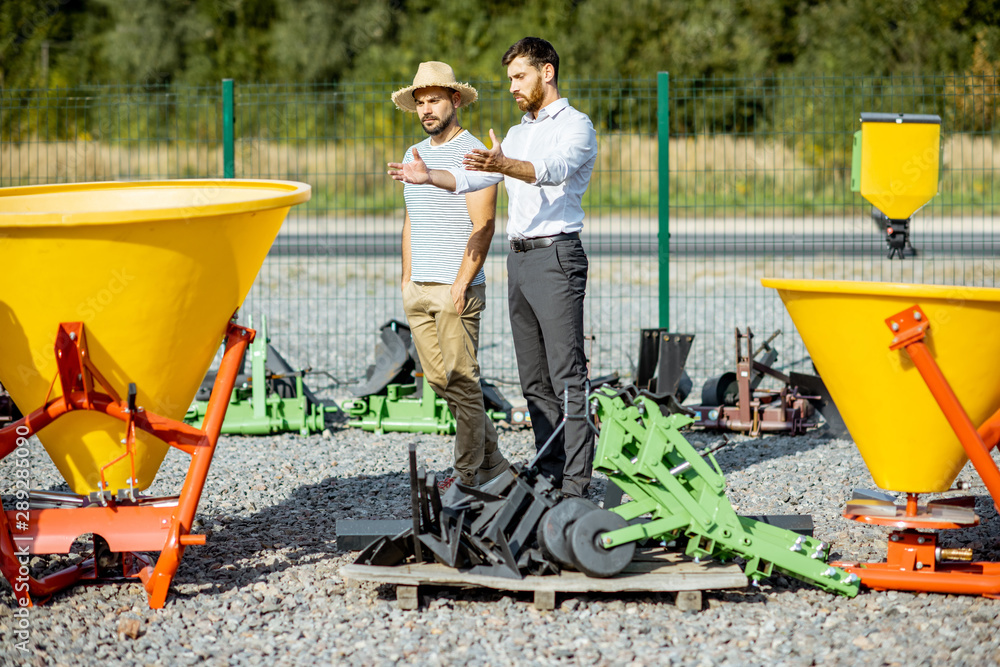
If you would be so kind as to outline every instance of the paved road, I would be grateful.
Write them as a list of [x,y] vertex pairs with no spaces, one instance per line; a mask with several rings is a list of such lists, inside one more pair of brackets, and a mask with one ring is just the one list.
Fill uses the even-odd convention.
[[[843,255],[871,255],[885,252],[885,241],[878,231],[873,229],[865,231],[820,231],[812,233],[768,232],[749,233],[715,232],[702,233],[682,232],[671,234],[670,255],[721,255],[744,256],[775,254],[798,255],[838,254]],[[271,248],[271,256],[375,256],[398,255],[401,251],[399,233],[347,233],[316,235],[312,234],[282,233]],[[1000,253],[1000,231],[953,231],[914,232],[913,243],[919,252],[928,255],[967,255],[990,256]],[[656,233],[585,233],[584,242],[588,253],[594,255],[611,254],[656,255],[658,246]],[[506,251],[506,239],[498,233],[491,245],[491,254]]]

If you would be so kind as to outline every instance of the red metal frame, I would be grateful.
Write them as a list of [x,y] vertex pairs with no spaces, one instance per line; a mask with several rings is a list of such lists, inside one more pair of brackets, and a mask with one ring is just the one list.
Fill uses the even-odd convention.
[[[87,410],[102,412],[126,423],[126,455],[133,451],[135,430],[143,431],[192,456],[176,506],[121,505],[109,500],[106,506],[28,510],[26,521],[24,511],[0,509],[0,570],[10,583],[20,606],[29,606],[79,581],[98,581],[103,579],[93,558],[40,579],[29,576],[26,565],[31,553],[67,553],[76,537],[90,532],[105,539],[112,551],[123,554],[123,576],[140,578],[146,588],[150,608],[162,608],[186,546],[205,544],[205,536],[191,533],[191,528],[243,356],[256,332],[230,323],[226,332],[225,351],[215,381],[202,429],[148,412],[139,407],[132,412],[89,359],[83,323],[60,323],[55,344],[57,371],[49,395],[58,378],[63,394],[51,400],[47,395],[43,406],[20,420],[0,430],[0,459],[14,452],[20,443],[70,411]],[[134,551],[160,551],[156,563]]]
[[[815,413],[811,403],[795,389],[790,388],[791,378],[754,359],[779,334],[780,330],[771,336],[757,352],[753,350],[753,334],[749,327],[744,335],[738,327],[735,332],[736,356],[736,377],[738,388],[737,405],[704,405],[689,406],[698,414],[694,427],[745,432],[754,438],[765,433],[779,432],[794,435],[802,434],[819,424],[810,420]],[[751,379],[755,373],[771,376],[783,383],[780,390],[761,390],[751,387]]]
[[[888,589],[980,595],[1000,598],[1000,563],[991,562],[949,563],[936,548],[937,535],[909,529],[890,535],[887,561],[883,563],[845,564],[845,569],[858,575],[865,586],[879,590]],[[1000,409],[977,430],[968,416],[924,342],[931,323],[918,304],[886,319],[886,323],[895,335],[889,349],[905,349],[958,438],[969,459],[986,486],[996,506],[1000,512],[1000,472],[989,452],[1000,440]]]

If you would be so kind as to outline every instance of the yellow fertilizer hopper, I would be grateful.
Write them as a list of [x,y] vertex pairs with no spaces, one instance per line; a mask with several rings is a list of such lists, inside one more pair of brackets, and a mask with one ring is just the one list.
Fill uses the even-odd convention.
[[[35,433],[73,492],[18,492],[17,509],[0,512],[0,568],[13,586],[21,604],[30,604],[30,594],[42,598],[78,580],[105,578],[110,561],[127,576],[140,576],[145,583],[152,607],[161,607],[185,545],[203,543],[205,537],[188,534],[241,358],[254,333],[230,322],[245,297],[290,207],[309,199],[310,187],[302,183],[242,180],[193,180],[49,185],[0,189],[0,266],[6,277],[0,283],[0,380],[25,417],[0,431],[0,456],[25,456],[29,436]],[[22,553],[66,553],[80,534],[95,534],[95,558],[39,581],[27,576],[18,562]],[[192,455],[191,467],[179,496],[154,499],[143,497],[171,445]],[[201,431],[181,421],[222,341],[227,347],[212,398],[221,397]],[[155,565],[132,551],[162,551]]]
[[913,215],[937,194],[939,179],[941,118],[936,115],[924,114],[860,113],[862,129],[855,134],[852,164],[852,190],[857,191],[874,206],[879,214],[875,216],[878,224],[884,228],[889,259],[896,255],[902,260],[907,251],[915,254],[909,238],[909,225]]
[[1000,358],[1000,289],[840,281],[763,279],[764,286],[777,289],[878,487],[906,494],[905,504],[897,505],[892,495],[871,491],[857,492],[843,513],[851,519],[900,529],[890,535],[887,562],[848,565],[868,587],[992,595],[1000,595],[1000,563],[973,563],[970,549],[938,549],[935,533],[920,532],[931,529],[959,528],[978,524],[973,497],[950,497],[921,504],[917,494],[948,492],[966,463],[971,460],[995,502],[1000,502],[1000,473],[989,452],[1000,438],[1000,384],[995,380]]

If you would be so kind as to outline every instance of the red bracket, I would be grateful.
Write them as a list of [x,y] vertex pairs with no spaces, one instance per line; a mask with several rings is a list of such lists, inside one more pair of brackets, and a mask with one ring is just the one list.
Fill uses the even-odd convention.
[[898,350],[915,342],[922,341],[930,327],[930,323],[918,304],[911,307],[884,320],[886,324],[895,334],[889,349]]
[[[162,608],[185,547],[206,543],[204,536],[191,533],[194,518],[242,358],[256,332],[230,323],[226,332],[226,347],[201,429],[136,408],[133,397],[125,404],[89,358],[83,323],[60,323],[56,336],[55,351],[58,372],[49,389],[50,395],[58,379],[63,393],[51,400],[47,394],[44,405],[20,420],[0,429],[0,459],[16,450],[20,442],[69,412],[80,409],[101,412],[124,422],[128,443],[134,441],[135,430],[142,430],[191,455],[191,462],[175,507],[162,508],[150,507],[84,508],[76,508],[18,511],[9,516],[0,503],[0,570],[10,583],[20,606],[27,606],[79,581],[100,581],[98,570],[88,561],[40,579],[22,573],[29,554],[39,553],[22,542],[27,539],[41,543],[71,544],[74,538],[84,533],[102,534],[109,544],[135,542],[140,533],[139,551],[153,550],[157,542],[162,545],[156,563],[136,554],[124,553],[125,575],[139,577],[146,587],[151,608]],[[21,513],[26,515],[25,523],[40,532],[28,536],[23,529],[15,536],[10,521],[19,521]]]
[[[892,534],[886,563],[846,564],[846,569],[860,577],[863,585],[878,590],[888,589],[983,595],[989,597],[1000,596],[1000,562],[939,563],[935,536],[911,531],[905,531]],[[895,336],[889,348],[893,350],[905,349],[959,440],[968,457],[986,486],[996,506],[1000,509],[1000,470],[988,452],[1000,436],[1000,410],[977,430],[960,402],[924,341],[930,322],[919,305],[915,305],[884,320]],[[901,520],[917,515],[916,496],[912,493],[907,499],[907,510]]]

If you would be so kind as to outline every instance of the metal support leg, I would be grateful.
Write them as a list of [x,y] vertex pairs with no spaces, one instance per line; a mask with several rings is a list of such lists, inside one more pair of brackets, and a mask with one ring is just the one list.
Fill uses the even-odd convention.
[[[31,604],[32,596],[43,598],[82,579],[100,579],[99,574],[86,562],[38,580],[28,576],[27,588],[14,585],[20,575],[20,556],[25,553],[53,553],[35,550],[39,542],[70,542],[81,533],[100,532],[110,542],[122,540],[140,543],[142,551],[160,549],[161,553],[154,568],[143,556],[131,555],[127,561],[142,569],[137,574],[144,582],[152,609],[162,607],[185,547],[205,543],[205,535],[192,535],[190,531],[243,352],[254,336],[254,331],[230,324],[227,331],[226,348],[203,430],[147,412],[123,402],[92,362],[87,351],[84,324],[63,322],[58,329],[55,343],[58,374],[53,383],[60,381],[62,394],[23,418],[0,431],[0,458],[13,452],[21,442],[71,411],[97,411],[125,422],[127,430],[142,430],[191,455],[189,470],[175,508],[120,506],[112,512],[106,508],[76,508],[31,510],[27,523],[33,527],[32,548],[15,545],[16,537],[11,530],[11,521],[17,521],[17,512],[0,512],[0,569],[14,588],[20,604]],[[166,540],[160,545],[159,521],[169,521]],[[150,522],[156,523],[156,531],[143,531]]]

